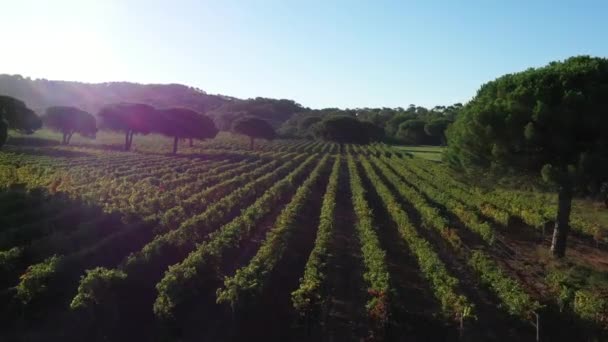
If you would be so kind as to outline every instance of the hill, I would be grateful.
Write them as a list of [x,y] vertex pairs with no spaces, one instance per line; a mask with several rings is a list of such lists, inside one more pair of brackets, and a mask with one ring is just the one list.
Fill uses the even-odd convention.
[[228,96],[209,94],[200,89],[180,84],[143,84],[128,82],[89,83],[40,79],[33,79],[19,75],[0,74],[0,94],[17,98],[25,102],[28,107],[41,114],[50,106],[75,106],[92,113],[97,113],[101,107],[107,104],[123,102],[132,102],[148,104],[158,108],[182,107],[209,114],[220,128],[229,129],[232,120],[241,116],[250,115],[261,117],[271,122],[277,128],[295,113],[306,109],[293,101],[259,98],[243,100]]
[[230,97],[218,95],[211,95],[199,89],[179,84],[142,84],[127,82],[88,83],[25,78],[19,75],[11,75],[1,74],[0,79],[0,93],[21,99],[31,108],[40,113],[50,106],[63,105],[76,106],[84,110],[95,113],[105,104],[121,102],[140,102],[159,107],[183,106],[201,112],[205,112],[219,107],[225,103],[238,100]]

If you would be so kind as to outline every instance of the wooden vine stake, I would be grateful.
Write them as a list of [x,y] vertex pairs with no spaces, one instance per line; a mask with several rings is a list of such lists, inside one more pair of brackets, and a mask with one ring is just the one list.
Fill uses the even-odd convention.
[[537,312],[533,312],[534,315],[536,319],[536,322],[531,324],[536,328],[536,342],[540,342],[540,316]]
[[460,323],[459,332],[460,338],[462,339],[464,332],[464,314],[461,314],[459,319]]

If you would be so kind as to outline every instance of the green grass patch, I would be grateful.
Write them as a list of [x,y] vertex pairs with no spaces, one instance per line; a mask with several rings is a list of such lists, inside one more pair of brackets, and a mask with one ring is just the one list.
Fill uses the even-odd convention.
[[439,146],[421,145],[419,146],[393,146],[398,150],[410,153],[416,157],[433,161],[442,161],[442,154],[445,147]]

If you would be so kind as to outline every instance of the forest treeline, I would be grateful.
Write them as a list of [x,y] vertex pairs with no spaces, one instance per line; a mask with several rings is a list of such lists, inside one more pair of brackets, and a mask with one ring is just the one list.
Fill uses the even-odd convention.
[[[321,126],[316,124],[323,119],[344,116],[354,118],[365,123],[359,127],[364,130],[364,134],[352,134],[356,139],[350,142],[366,142],[370,140],[382,140],[391,143],[445,145],[445,129],[457,116],[462,107],[459,103],[448,106],[437,106],[430,109],[412,104],[407,108],[365,108],[347,109],[329,108],[316,110],[305,107],[292,100],[263,98],[241,99],[220,95],[210,95],[199,89],[177,84],[141,84],[125,82],[115,82],[95,84],[27,78],[17,75],[0,75],[0,94],[20,100],[40,116],[52,107],[73,107],[97,115],[105,106],[120,103],[139,103],[161,109],[174,108],[183,108],[204,114],[211,119],[219,130],[229,131],[238,119],[246,117],[256,117],[269,123],[281,137],[296,138],[328,138],[327,134],[319,130]],[[348,120],[338,118],[337,122],[348,124]],[[335,124],[336,120],[332,119],[329,125]]]

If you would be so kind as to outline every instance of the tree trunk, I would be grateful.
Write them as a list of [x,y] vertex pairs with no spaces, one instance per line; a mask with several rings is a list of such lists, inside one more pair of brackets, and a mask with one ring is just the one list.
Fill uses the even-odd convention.
[[189,140],[189,147],[193,147],[193,140],[191,137]]
[[565,256],[566,244],[567,238],[569,231],[569,220],[571,211],[572,195],[572,188],[568,185],[559,186],[560,188],[558,195],[558,208],[552,241],[551,250],[553,257],[560,258]]
[[70,132],[67,137],[67,144],[70,144],[72,136],[74,133],[75,132]]
[[173,150],[173,154],[176,154],[178,149],[179,138],[176,135],[174,138]]
[[254,148],[254,138],[252,137],[250,137],[250,149],[253,150]]
[[67,133],[65,132],[63,132],[62,145],[66,145],[67,141]]
[[130,150],[132,146],[134,132],[132,131],[130,131],[129,138],[129,146],[128,150]]
[[129,142],[130,132],[129,130],[126,131],[125,142],[125,151],[129,151],[130,146]]

